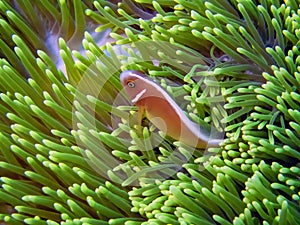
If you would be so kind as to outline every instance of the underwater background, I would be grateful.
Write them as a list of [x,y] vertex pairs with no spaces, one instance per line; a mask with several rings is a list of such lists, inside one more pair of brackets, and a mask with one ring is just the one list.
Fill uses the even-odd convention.
[[[298,0],[230,0],[226,1],[206,0],[134,0],[113,1],[65,0],[0,0],[0,224],[32,224],[36,225],[79,224],[124,224],[128,225],[149,224],[258,225],[293,225],[300,224],[300,130],[300,12]],[[164,135],[145,119],[140,126],[137,121],[137,108],[129,103],[119,79],[119,73],[125,70],[140,70],[157,82],[167,91],[194,122],[202,126],[212,126],[224,134],[224,140],[220,147],[203,150],[196,150]]]

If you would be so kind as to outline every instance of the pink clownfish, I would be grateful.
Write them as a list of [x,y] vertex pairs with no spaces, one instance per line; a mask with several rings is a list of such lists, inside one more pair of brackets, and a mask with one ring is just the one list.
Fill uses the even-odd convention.
[[160,130],[171,137],[193,147],[201,148],[212,147],[218,147],[223,140],[221,139],[210,138],[210,133],[206,130],[200,129],[200,126],[189,119],[184,112],[176,103],[168,93],[159,85],[154,82],[138,71],[133,71],[130,70],[120,73],[120,79],[123,86],[132,103],[139,107],[139,113],[145,113],[146,117]]

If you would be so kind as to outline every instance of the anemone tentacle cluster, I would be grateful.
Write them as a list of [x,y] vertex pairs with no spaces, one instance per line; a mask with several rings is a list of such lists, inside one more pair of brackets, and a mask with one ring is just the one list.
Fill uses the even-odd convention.
[[[300,71],[300,31],[299,0],[262,0],[258,1],[240,0],[217,1],[213,0],[156,0],[91,1],[47,0],[0,0],[0,224],[27,224],[120,224],[133,225],[163,224],[280,225],[291,225],[300,224]],[[207,154],[164,136],[145,120],[141,126],[137,124],[135,107],[129,106],[119,80],[119,73],[125,70],[141,70],[160,83],[181,106],[190,119],[200,124],[212,125],[226,134],[224,141],[220,147],[207,149]]]

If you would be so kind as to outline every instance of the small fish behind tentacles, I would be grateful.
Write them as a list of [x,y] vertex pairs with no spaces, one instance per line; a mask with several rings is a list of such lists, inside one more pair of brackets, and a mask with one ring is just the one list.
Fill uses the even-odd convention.
[[140,72],[128,70],[121,73],[120,78],[122,84],[127,94],[133,103],[138,106],[140,115],[145,112],[146,117],[160,130],[171,137],[193,147],[201,148],[212,147],[218,147],[223,140],[224,139],[219,139],[220,134],[216,135],[218,138],[211,138],[211,133],[190,120],[183,111],[166,91],[160,86]]

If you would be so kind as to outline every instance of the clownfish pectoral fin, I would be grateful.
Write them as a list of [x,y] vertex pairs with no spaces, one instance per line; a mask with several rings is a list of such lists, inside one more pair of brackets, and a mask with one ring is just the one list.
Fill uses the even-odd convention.
[[141,126],[142,124],[143,119],[145,115],[145,108],[141,106],[138,108],[138,125]]

